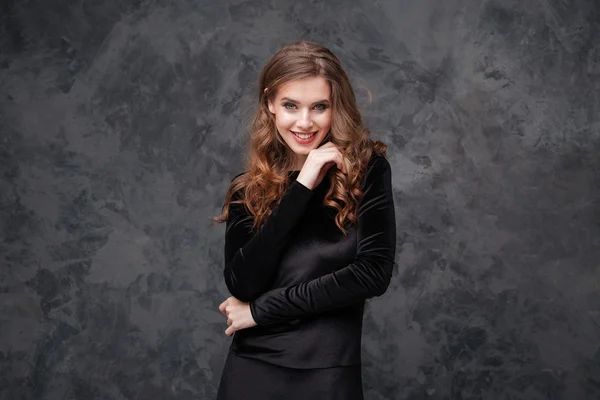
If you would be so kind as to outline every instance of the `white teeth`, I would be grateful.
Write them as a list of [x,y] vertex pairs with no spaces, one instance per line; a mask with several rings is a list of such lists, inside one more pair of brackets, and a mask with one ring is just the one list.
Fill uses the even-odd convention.
[[307,139],[313,136],[316,133],[308,134],[301,134],[294,132],[292,132],[293,134],[302,139]]

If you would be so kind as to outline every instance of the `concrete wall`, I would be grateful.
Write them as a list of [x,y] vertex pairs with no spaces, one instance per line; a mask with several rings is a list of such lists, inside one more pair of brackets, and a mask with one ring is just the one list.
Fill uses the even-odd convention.
[[230,178],[241,170],[246,143],[244,128],[252,114],[257,73],[272,53],[284,44],[304,38],[329,46],[343,62],[354,83],[367,122],[375,138],[386,141],[393,169],[399,245],[396,275],[386,295],[371,301],[365,316],[363,352],[366,399],[598,399],[600,395],[600,94],[600,3],[596,0],[494,0],[316,1],[304,2],[223,0],[173,1],[2,1],[0,51],[0,399],[213,399],[230,340],[223,333],[227,325],[216,307],[228,294],[221,275],[224,225],[212,226],[209,218],[218,213]]

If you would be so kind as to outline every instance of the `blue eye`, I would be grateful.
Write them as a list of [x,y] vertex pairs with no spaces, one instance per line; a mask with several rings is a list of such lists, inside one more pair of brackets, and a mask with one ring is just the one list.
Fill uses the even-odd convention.
[[[313,107],[318,111],[323,111],[327,109],[329,107],[325,104],[318,104]],[[292,103],[285,103],[284,102],[283,107],[289,110],[291,110],[296,109],[296,105]]]

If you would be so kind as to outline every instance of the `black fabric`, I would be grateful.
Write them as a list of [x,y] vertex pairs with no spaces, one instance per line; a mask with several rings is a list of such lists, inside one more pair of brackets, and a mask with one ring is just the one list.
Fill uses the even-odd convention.
[[294,369],[280,366],[253,359],[239,357],[229,352],[222,374],[216,400],[359,400],[363,400],[361,369],[360,365],[317,369]]
[[224,277],[231,294],[240,300],[250,302],[251,313],[259,326],[235,332],[230,349],[234,354],[292,368],[319,368],[360,364],[362,321],[365,300],[383,294],[389,285],[394,264],[396,239],[394,206],[392,193],[390,164],[384,156],[375,153],[368,165],[362,187],[364,194],[358,213],[358,222],[345,237],[335,224],[336,209],[323,206],[323,199],[330,185],[327,179],[311,191],[296,180],[299,171],[290,173],[290,186],[278,205],[258,232],[251,232],[252,218],[243,205],[235,204],[230,209],[231,214],[226,228]]
[[[224,276],[226,284],[231,294],[240,300],[247,302],[254,299],[267,290],[271,278],[276,271],[279,260],[288,242],[293,229],[303,214],[309,201],[313,196],[313,192],[295,180],[257,233],[251,230],[253,219],[242,204],[231,204],[230,209],[230,217],[226,224],[225,247],[225,265]],[[240,198],[238,193],[233,199]]]

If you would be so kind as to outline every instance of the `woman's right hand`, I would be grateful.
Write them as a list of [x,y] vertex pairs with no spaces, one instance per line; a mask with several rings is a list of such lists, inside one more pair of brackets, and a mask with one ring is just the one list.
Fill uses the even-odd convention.
[[332,166],[335,165],[344,173],[346,173],[346,168],[343,159],[342,151],[335,145],[331,142],[327,142],[321,146],[310,151],[304,164],[296,180],[309,189],[312,190],[321,183],[325,175]]

